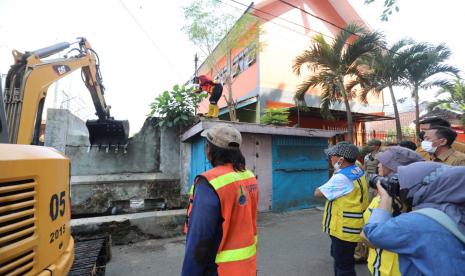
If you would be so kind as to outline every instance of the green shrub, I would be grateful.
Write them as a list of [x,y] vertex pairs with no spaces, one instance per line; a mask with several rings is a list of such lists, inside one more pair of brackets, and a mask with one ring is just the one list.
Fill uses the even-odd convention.
[[287,108],[271,108],[269,109],[265,109],[265,112],[260,121],[261,121],[262,124],[270,125],[288,125],[289,123],[289,112]]
[[194,121],[196,108],[201,101],[208,96],[204,93],[194,93],[194,89],[190,87],[175,85],[171,91],[164,91],[161,95],[157,96],[149,106],[150,108],[150,112],[148,116],[158,118],[158,126],[173,127],[179,126],[184,127],[191,125]]

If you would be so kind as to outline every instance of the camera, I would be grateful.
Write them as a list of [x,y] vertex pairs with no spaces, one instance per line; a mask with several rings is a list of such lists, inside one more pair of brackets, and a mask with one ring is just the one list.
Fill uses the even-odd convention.
[[371,188],[377,189],[376,185],[379,180],[381,185],[385,190],[386,190],[391,197],[398,197],[400,194],[400,188],[398,174],[394,174],[388,177],[383,177],[378,175],[374,175],[369,178],[369,183],[368,183]]

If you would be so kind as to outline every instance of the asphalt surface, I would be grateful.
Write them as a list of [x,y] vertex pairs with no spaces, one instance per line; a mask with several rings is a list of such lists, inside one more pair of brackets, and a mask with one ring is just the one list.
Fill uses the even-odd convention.
[[[299,211],[278,214],[270,213],[263,213],[259,215],[259,242],[258,265],[258,275],[264,275],[268,276],[333,275],[332,259],[329,254],[330,240],[328,236],[321,232],[321,225],[322,211],[317,209],[308,209]],[[179,237],[170,239],[150,240],[129,245],[112,247],[112,259],[107,266],[107,275],[180,275],[184,253],[185,237]],[[365,264],[356,265],[357,275],[370,275]]]

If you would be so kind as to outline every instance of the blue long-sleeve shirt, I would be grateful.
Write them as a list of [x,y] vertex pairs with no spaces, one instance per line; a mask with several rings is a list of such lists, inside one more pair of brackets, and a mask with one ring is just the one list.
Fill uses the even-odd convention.
[[182,271],[182,276],[218,275],[217,268],[215,261],[216,256],[222,237],[222,225],[223,219],[221,215],[221,211],[219,198],[216,192],[206,179],[200,178],[199,182],[196,184],[193,203],[188,223],[188,231],[186,239],[186,248]]
[[373,212],[368,222],[364,228],[364,232],[369,241],[376,247],[399,253],[399,266],[401,274],[410,276],[421,275],[465,275],[465,244],[462,243],[444,227],[431,218],[423,215],[412,212],[403,214],[393,218],[390,212],[380,208],[376,208]]

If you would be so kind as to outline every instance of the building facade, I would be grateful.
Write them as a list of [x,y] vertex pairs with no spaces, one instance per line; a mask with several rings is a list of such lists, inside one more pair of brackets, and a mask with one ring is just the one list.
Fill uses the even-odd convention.
[[[297,87],[311,72],[304,69],[301,77],[297,76],[291,68],[296,57],[309,47],[312,42],[312,37],[320,32],[329,40],[337,35],[343,27],[353,22],[366,27],[364,22],[346,0],[310,0],[280,1],[264,0],[246,10],[257,20],[255,24],[250,24],[250,32],[244,32],[244,40],[240,47],[234,48],[222,54],[215,64],[204,62],[199,69],[198,74],[205,74],[224,84],[223,96],[229,97],[229,87],[225,81],[228,70],[231,70],[231,87],[233,98],[236,103],[238,120],[242,122],[258,122],[265,109],[281,107],[292,108],[296,106],[294,97]],[[318,112],[298,114],[297,110],[291,110],[290,125],[298,124],[305,127],[345,130],[347,125],[345,113],[335,116],[337,120],[324,120]],[[355,113],[370,117],[363,120],[357,120],[359,116],[355,116],[355,126],[357,132],[362,132],[365,121],[387,119],[377,115],[382,109],[383,103],[383,94],[379,97],[369,97],[369,105],[356,101],[351,101],[351,109]],[[318,109],[320,105],[320,91],[317,87],[309,90],[305,98],[307,106]],[[222,119],[229,119],[226,101],[223,97],[219,103],[221,109]],[[331,106],[332,110],[339,111],[346,111],[342,103]],[[209,103],[203,102],[199,111],[205,111]],[[219,51],[225,47],[216,47]],[[229,56],[230,62],[227,62]]]

